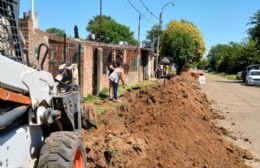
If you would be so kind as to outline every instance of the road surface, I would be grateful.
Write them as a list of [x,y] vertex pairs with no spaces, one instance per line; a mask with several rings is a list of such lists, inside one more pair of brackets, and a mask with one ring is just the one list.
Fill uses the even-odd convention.
[[206,74],[206,84],[202,86],[202,90],[207,96],[209,100],[214,102],[213,105],[215,109],[222,111],[221,114],[224,114],[226,120],[222,120],[218,123],[229,131],[231,135],[237,137],[230,140],[237,145],[252,152],[255,157],[253,161],[245,161],[254,168],[260,168],[260,87],[250,86],[245,86],[242,82],[236,81],[228,80],[220,76]]

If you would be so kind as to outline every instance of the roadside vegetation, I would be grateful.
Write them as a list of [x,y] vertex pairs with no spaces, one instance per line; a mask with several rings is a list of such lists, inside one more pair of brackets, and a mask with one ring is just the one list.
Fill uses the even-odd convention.
[[245,67],[252,64],[259,64],[260,62],[260,10],[259,10],[251,17],[250,17],[249,21],[250,22],[246,23],[252,27],[247,30],[248,34],[248,37],[246,38],[241,42],[231,42],[228,44],[218,44],[212,47],[209,51],[208,55],[204,59],[200,61],[199,66],[199,68],[203,69],[207,69],[209,68],[214,71],[218,72],[223,72],[229,74],[235,74],[239,71],[240,71]]
[[225,74],[224,77],[230,80],[236,80],[237,79],[236,74]]
[[[121,41],[125,41],[132,45],[136,45],[137,44],[137,40],[134,37],[134,32],[130,30],[130,28],[117,22],[112,18],[110,16],[102,15],[102,27],[103,27],[101,35],[101,41],[107,43],[117,44]],[[88,23],[86,30],[92,34],[99,34],[99,28],[100,16],[98,15],[96,16],[94,16]],[[95,41],[99,41],[99,38],[96,38]]]
[[160,50],[160,54],[164,56],[169,56],[173,58],[174,62],[177,66],[177,74],[180,74],[182,70],[186,67],[190,67],[197,64],[201,59],[203,56],[205,52],[205,43],[202,35],[199,29],[192,23],[188,21],[184,20],[179,20],[181,21],[171,21],[168,25],[166,29],[163,33],[162,44],[162,46]]
[[[91,94],[86,97],[83,98],[83,101],[86,102],[93,103],[95,108],[96,113],[99,114],[103,113],[105,111],[112,107],[108,107],[99,102],[106,101],[112,101],[110,100],[109,99],[109,92],[108,88],[104,88],[99,94],[98,96],[91,95]],[[119,97],[123,96],[127,91],[134,90],[140,88],[142,88],[154,86],[158,84],[157,81],[151,80],[145,80],[135,85],[131,85],[127,86],[124,88],[121,86],[119,86],[118,93]]]
[[237,80],[237,75],[235,74],[228,74],[221,72],[223,73],[219,73],[215,71],[211,71],[213,72],[209,72],[209,74],[221,76],[227,79],[232,80]]

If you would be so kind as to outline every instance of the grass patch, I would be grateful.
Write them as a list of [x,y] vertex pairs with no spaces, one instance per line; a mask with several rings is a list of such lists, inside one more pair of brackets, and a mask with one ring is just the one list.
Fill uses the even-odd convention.
[[[154,86],[158,84],[157,83],[155,80],[144,80],[146,81],[141,81],[141,82],[135,85],[131,85],[127,86],[124,88],[123,89],[122,85],[119,85],[118,92],[118,96],[120,96],[124,95],[127,91],[128,90],[130,89],[131,90],[134,88],[141,88],[150,86]],[[104,88],[99,94],[98,96],[90,95],[89,95],[83,99],[85,102],[89,102],[94,103],[99,101],[102,100],[109,98],[109,92],[108,88]]]
[[118,97],[122,96],[123,95],[128,91],[126,90],[130,88],[128,87],[122,88],[124,87],[120,86],[119,85],[118,92]]
[[109,89],[107,88],[103,88],[105,89],[102,89],[98,96],[98,97],[102,99],[106,99],[109,98]]
[[[94,105],[96,114],[102,114],[104,111],[109,109],[110,108],[114,108],[112,107],[106,107],[102,105],[96,105],[95,103],[99,104],[97,102],[104,100],[109,98],[109,92],[108,88],[104,88],[99,94],[98,96],[90,95],[89,94],[86,98],[85,96],[83,100],[85,102],[93,103]],[[157,82],[153,80],[145,80],[147,81],[143,81],[135,85],[132,85],[126,86],[124,89],[121,84],[118,89],[118,97],[125,95],[125,94],[129,89],[132,90],[134,88],[142,88],[150,86],[154,86],[157,85]],[[119,104],[117,105],[117,103],[114,107],[117,107]],[[119,116],[119,117],[124,118],[123,116]],[[121,103],[120,103],[121,106],[123,104]]]
[[120,84],[118,91],[118,96],[120,96],[124,95],[127,91],[128,89],[132,90],[134,88],[142,88],[150,86],[154,86],[158,84],[155,80],[144,80],[146,81],[142,81],[139,83],[134,85],[126,86],[124,89]]
[[236,77],[237,75],[236,74],[232,74],[220,73],[213,71],[208,74],[214,75],[218,75],[230,80],[236,80],[237,78]]
[[89,95],[83,99],[85,103],[86,102],[90,102],[93,103],[99,100],[100,100],[100,98],[96,96],[92,95]]
[[99,105],[95,105],[95,111],[98,115],[102,113],[106,110],[107,110],[107,108]]
[[150,86],[154,86],[158,84],[156,80],[147,80],[143,81],[135,85],[134,87],[141,87],[141,88]]
[[108,88],[103,88],[105,89],[102,89],[98,96],[92,95],[90,94],[86,97],[83,98],[84,102],[88,102],[93,103],[97,102],[101,100],[107,99],[109,96],[109,92]]
[[232,80],[236,80],[236,74],[226,74],[223,76],[227,79]]
[[214,75],[218,74],[216,71],[212,71],[210,72],[208,73]]

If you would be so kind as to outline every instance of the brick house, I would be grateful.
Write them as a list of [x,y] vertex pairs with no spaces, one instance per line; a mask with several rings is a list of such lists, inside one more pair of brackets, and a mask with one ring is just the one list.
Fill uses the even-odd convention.
[[[102,51],[102,56],[99,58],[98,52],[99,44],[92,41],[84,41],[77,39],[55,36],[38,29],[36,25],[33,31],[33,22],[29,17],[25,17],[19,20],[20,31],[21,31],[24,37],[25,41],[24,47],[26,48],[29,58],[33,60],[38,54],[38,46],[42,43],[47,44],[48,48],[48,53],[47,58],[44,64],[44,70],[51,72],[55,77],[57,74],[59,65],[66,63],[70,63],[80,59],[79,70],[81,89],[81,93],[83,97],[87,96],[89,94],[98,94],[101,89],[109,87],[108,86],[107,65],[113,56],[119,51],[124,54],[123,65],[127,84],[130,85],[135,84],[145,79],[153,77],[154,67],[154,59],[151,49],[137,48],[137,46],[127,46],[107,44],[101,44]],[[44,53],[39,53],[40,59]]]

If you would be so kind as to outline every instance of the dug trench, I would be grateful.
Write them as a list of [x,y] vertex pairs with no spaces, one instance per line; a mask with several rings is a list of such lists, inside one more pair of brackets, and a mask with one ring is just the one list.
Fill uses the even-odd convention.
[[224,119],[212,107],[206,96],[201,91],[197,81],[187,73],[167,81],[165,88],[162,84],[128,91],[121,99],[123,103],[117,103],[109,101],[98,102],[104,106],[117,108],[110,108],[98,116],[98,127],[84,131],[84,137],[87,153],[88,167],[101,167],[138,168],[186,168],[194,167],[203,168],[240,168],[249,167],[244,163],[244,159],[252,159],[250,152],[239,148],[224,139],[228,133],[224,129],[216,127],[214,123],[216,119]]

